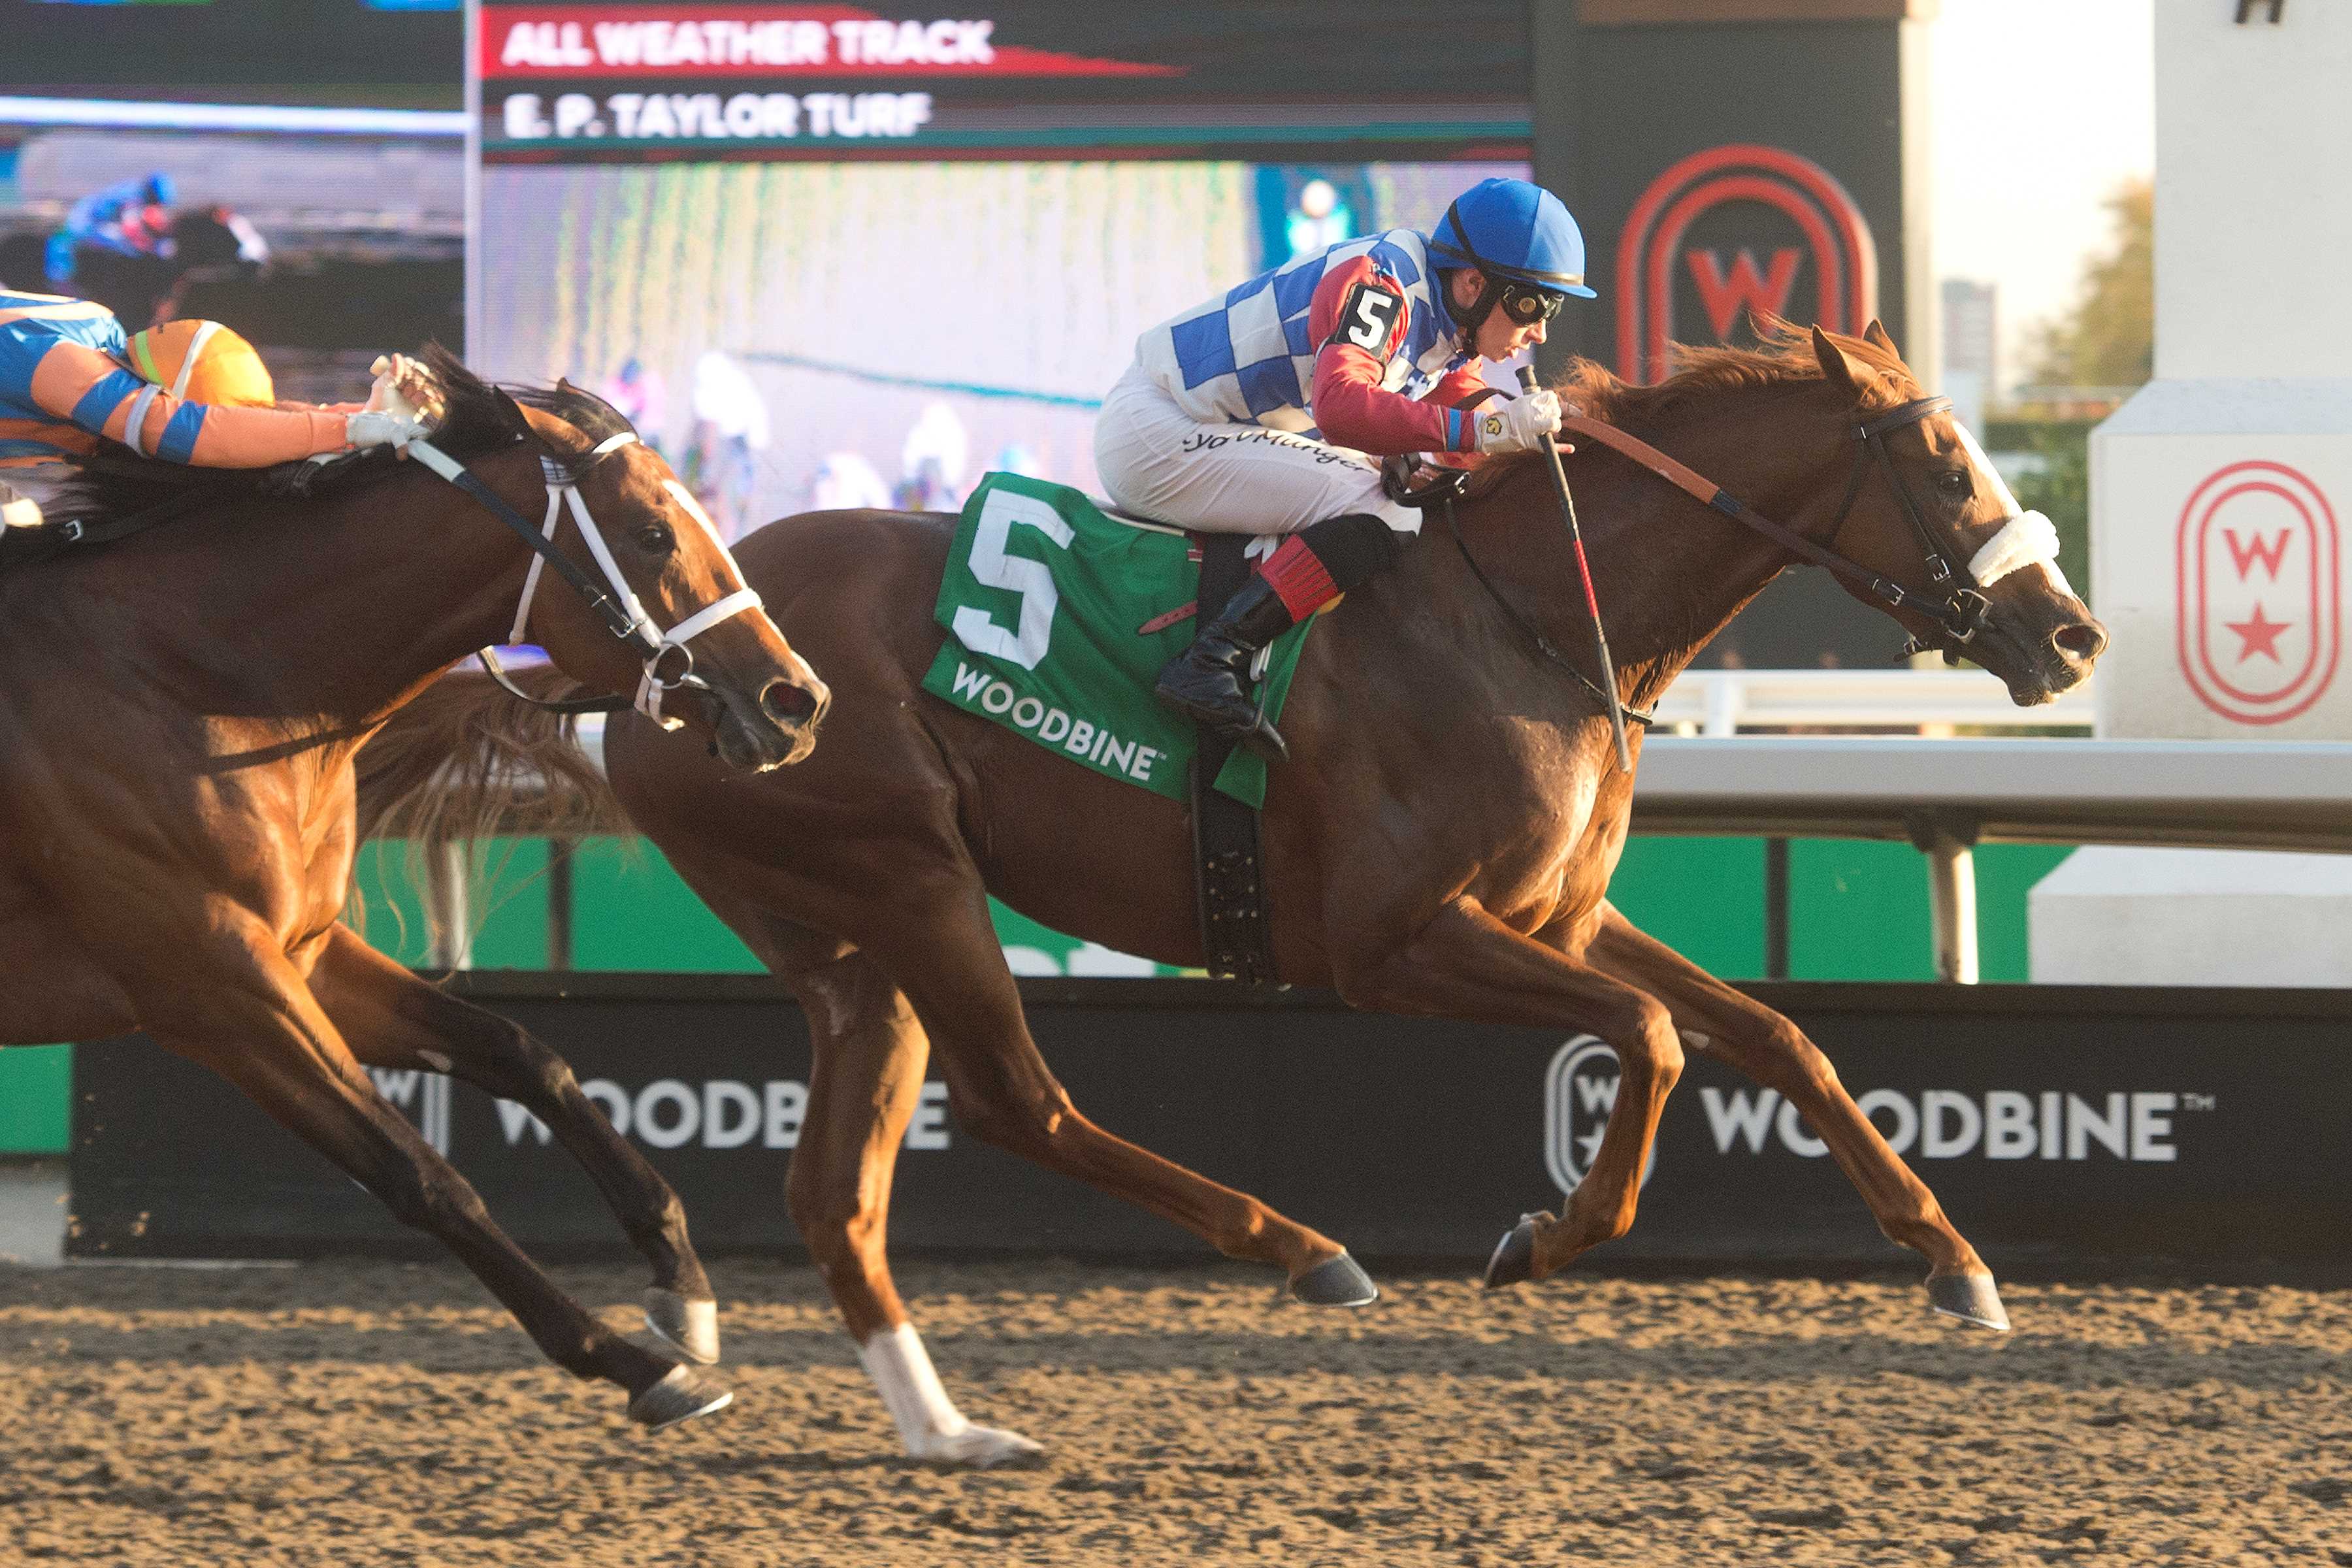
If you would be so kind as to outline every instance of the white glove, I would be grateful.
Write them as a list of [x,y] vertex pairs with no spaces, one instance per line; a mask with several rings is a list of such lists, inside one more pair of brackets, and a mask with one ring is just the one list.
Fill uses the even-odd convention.
[[370,368],[375,377],[366,406],[367,410],[387,412],[432,426],[438,423],[445,412],[442,392],[424,365],[404,355],[378,356]]
[[1476,448],[1483,455],[1504,455],[1537,449],[1543,437],[1553,434],[1561,428],[1562,412],[1559,396],[1549,389],[1539,389],[1507,402],[1491,398],[1473,413]]
[[5,484],[0,484],[0,528],[39,528],[45,521],[42,510],[35,500]]
[[346,426],[346,443],[352,448],[363,448],[388,444],[401,446],[428,435],[427,428],[424,425],[389,411],[367,410],[348,416]]

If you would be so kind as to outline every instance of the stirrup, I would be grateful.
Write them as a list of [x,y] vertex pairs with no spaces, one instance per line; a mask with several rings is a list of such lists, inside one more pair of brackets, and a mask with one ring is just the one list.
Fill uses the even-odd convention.
[[1235,737],[1237,742],[1269,763],[1286,763],[1290,760],[1286,742],[1276,728],[1266,717],[1263,704],[1254,705],[1249,728]]
[[1164,686],[1154,687],[1157,700],[1202,725],[1245,748],[1269,763],[1287,763],[1289,756],[1286,742],[1275,726],[1267,720],[1263,704],[1250,704],[1245,717],[1235,717],[1233,710],[1198,702],[1173,692]]

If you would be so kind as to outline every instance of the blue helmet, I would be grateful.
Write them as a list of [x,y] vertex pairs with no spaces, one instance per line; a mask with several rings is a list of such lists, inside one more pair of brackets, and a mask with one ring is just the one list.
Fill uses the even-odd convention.
[[1440,261],[1475,268],[1491,277],[1587,299],[1598,297],[1584,282],[1585,249],[1580,227],[1558,197],[1529,182],[1499,177],[1486,179],[1457,197],[1430,237],[1428,250]]
[[141,195],[145,201],[152,205],[170,205],[175,202],[176,185],[172,174],[159,171],[149,174],[142,183]]

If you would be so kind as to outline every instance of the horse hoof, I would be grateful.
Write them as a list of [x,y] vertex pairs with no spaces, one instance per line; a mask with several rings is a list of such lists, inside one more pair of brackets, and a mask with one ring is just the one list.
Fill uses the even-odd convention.
[[630,1401],[627,1415],[652,1432],[658,1432],[692,1418],[721,1410],[732,1402],[732,1393],[681,1363]]
[[696,1364],[711,1365],[719,1361],[719,1342],[714,1300],[688,1300],[674,1290],[655,1287],[643,1293],[645,1321],[648,1330],[666,1345]]
[[978,1468],[988,1468],[1029,1463],[1043,1458],[1043,1446],[1016,1433],[970,1424],[953,1434],[928,1436],[912,1457],[925,1461]]
[[1317,1306],[1360,1307],[1368,1305],[1379,1299],[1378,1288],[1366,1273],[1345,1251],[1311,1268],[1290,1283],[1289,1290],[1299,1301]]
[[2011,1324],[2000,1302],[1992,1277],[1977,1273],[1931,1276],[1927,1282],[1933,1311],[1992,1331],[2009,1332]]
[[1518,1224],[1499,1241],[1490,1257],[1484,1278],[1485,1289],[1491,1290],[1528,1281],[1532,1278],[1537,1215],[1523,1215]]

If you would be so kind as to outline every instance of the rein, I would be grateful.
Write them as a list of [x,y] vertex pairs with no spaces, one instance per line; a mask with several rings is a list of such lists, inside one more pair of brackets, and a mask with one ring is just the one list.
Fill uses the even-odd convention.
[[1565,670],[1602,706],[1604,712],[1620,709],[1628,721],[1647,727],[1656,723],[1654,707],[1645,710],[1625,706],[1591,679],[1548,639],[1539,628],[1511,604],[1485,573],[1469,550],[1458,525],[1454,499],[1465,476],[1457,472],[1453,481],[1440,481],[1433,498],[1442,511],[1454,543],[1477,581],[1502,608],[1512,622],[1546,658]]
[[[1891,610],[1907,609],[1935,622],[1948,649],[1969,643],[1983,624],[1990,605],[1970,574],[1957,570],[1936,542],[1920,508],[1895,469],[1886,435],[1952,407],[1948,396],[1918,398],[1853,427],[1856,456],[1831,531],[1832,538],[1853,509],[1875,456],[1917,537],[1932,583],[1940,584],[1961,580],[1939,600],[1928,599],[1767,517],[1687,466],[1613,426],[1579,415],[1563,417],[1561,428],[1619,453],[1708,506],[1801,557],[1860,585]],[[1500,591],[1473,556],[1457,523],[1454,500],[1467,484],[1467,474],[1455,470],[1416,490],[1391,486],[1391,498],[1405,505],[1442,509],[1449,532],[1477,582],[1545,658],[1565,670],[1610,711],[1620,704],[1554,646]],[[1627,720],[1647,726],[1655,724],[1654,710],[1622,709]]]
[[[551,566],[642,662],[644,672],[634,704],[617,696],[558,700],[537,698],[516,685],[488,647],[478,655],[496,683],[517,698],[558,713],[613,712],[632,705],[667,730],[678,728],[683,721],[662,714],[663,695],[682,686],[708,691],[708,683],[696,674],[689,640],[738,614],[762,607],[761,597],[747,585],[704,607],[665,633],[656,626],[621,572],[572,478],[559,463],[541,456],[548,505],[542,525],[536,527],[462,463],[420,437],[403,447],[425,467],[473,499],[517,534],[534,552],[507,646],[525,642],[529,615],[543,569]],[[27,561],[71,547],[107,543],[152,529],[211,502],[213,494],[194,489],[131,514],[89,521],[77,518],[41,528],[25,555]],[[613,592],[560,551],[552,541],[567,507]],[[625,431],[602,441],[590,452],[591,465],[639,438]],[[665,677],[662,668],[674,653],[684,661],[677,674]],[[85,466],[108,468],[102,459]]]
[[[546,456],[541,458],[548,504],[542,524],[537,527],[463,465],[422,438],[407,443],[405,449],[436,474],[460,489],[512,530],[534,552],[507,646],[525,641],[530,613],[543,567],[551,567],[639,658],[645,670],[633,705],[667,731],[678,728],[683,721],[662,712],[663,693],[684,686],[708,691],[708,683],[695,673],[690,639],[737,615],[763,606],[760,595],[747,586],[719,598],[665,632],[657,629],[621,572],[572,476]],[[534,697],[514,685],[489,649],[483,649],[482,662],[498,684],[515,696],[556,712],[616,711],[623,704],[617,697],[555,701]],[[610,593],[553,543],[554,535],[567,508],[614,593]],[[638,439],[625,431],[600,443],[588,455],[593,462]],[[682,657],[683,665],[675,676],[663,676],[662,668],[673,652]]]
[[1885,436],[1951,407],[1948,396],[1919,398],[1852,428],[1858,446],[1847,487],[1831,530],[1833,536],[1857,500],[1874,455],[1884,470],[1920,542],[1931,580],[1940,585],[1960,576],[1964,581],[1939,600],[1929,600],[1769,518],[1680,462],[1614,426],[1579,415],[1563,419],[1563,428],[1613,449],[1709,506],[1803,558],[1860,585],[1892,610],[1908,609],[1933,621],[1952,645],[1966,645],[1982,625],[1990,605],[1974,583],[1957,572],[1933,540],[1917,504],[1895,470]]

